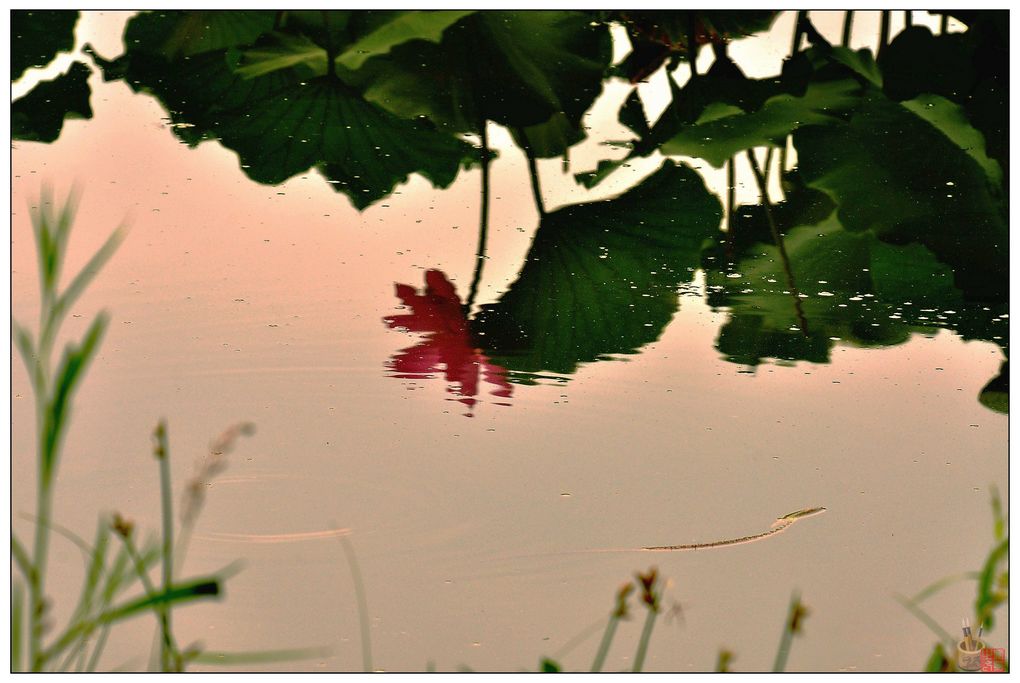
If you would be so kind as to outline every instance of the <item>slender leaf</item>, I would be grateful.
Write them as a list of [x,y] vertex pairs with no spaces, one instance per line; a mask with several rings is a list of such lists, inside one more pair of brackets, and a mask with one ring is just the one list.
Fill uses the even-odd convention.
[[25,599],[25,589],[20,581],[14,580],[11,589],[11,622],[10,635],[11,641],[10,645],[11,659],[10,663],[12,672],[22,672],[22,656],[24,647],[23,638],[24,607]]
[[308,647],[302,648],[273,650],[228,652],[222,651],[204,651],[196,654],[191,660],[201,664],[229,666],[261,664],[270,664],[282,662],[325,657],[329,656],[334,652],[328,647]]
[[122,226],[113,232],[58,298],[53,307],[53,312],[51,316],[51,325],[57,325],[62,317],[71,307],[92,280],[112,256],[123,240],[126,235],[126,229]]
[[31,580],[34,572],[32,562],[28,553],[21,542],[16,537],[12,531],[11,540],[11,548],[12,558],[24,576],[26,580]]
[[1001,561],[1008,559],[1009,545],[1009,539],[1005,538],[991,551],[982,569],[978,585],[978,593],[975,605],[975,611],[979,620],[985,624],[985,630],[990,631],[994,626],[994,609],[1005,600],[1006,595],[996,592],[994,583],[998,577],[997,571]]
[[96,317],[79,346],[72,345],[67,348],[55,377],[53,394],[49,402],[44,419],[43,464],[42,462],[43,481],[49,481],[56,467],[61,439],[66,429],[70,406],[70,401],[77,384],[93,355],[108,324],[108,317],[102,313]]

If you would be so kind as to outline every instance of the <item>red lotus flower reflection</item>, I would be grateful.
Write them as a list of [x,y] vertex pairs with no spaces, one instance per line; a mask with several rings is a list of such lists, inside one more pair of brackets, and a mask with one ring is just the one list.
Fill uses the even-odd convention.
[[454,286],[440,270],[428,270],[425,275],[426,286],[424,294],[419,294],[412,286],[396,283],[396,294],[411,313],[385,317],[384,321],[391,328],[426,333],[424,340],[415,346],[403,349],[395,354],[387,363],[393,377],[407,379],[421,379],[441,370],[450,384],[449,391],[461,398],[455,399],[468,407],[467,416],[471,417],[479,387],[479,378],[497,387],[489,394],[508,399],[513,389],[506,379],[506,369],[494,364],[474,345],[465,314]]

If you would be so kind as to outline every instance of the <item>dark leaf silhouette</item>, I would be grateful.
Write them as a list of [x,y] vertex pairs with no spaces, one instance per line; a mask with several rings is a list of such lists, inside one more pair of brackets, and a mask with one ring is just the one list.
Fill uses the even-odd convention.
[[55,58],[58,53],[70,51],[74,45],[74,29],[79,16],[78,11],[52,10],[12,10],[10,14],[11,42],[10,46],[12,81],[17,81],[30,67],[43,67]]
[[51,80],[38,83],[29,93],[12,103],[11,108],[12,139],[50,143],[59,137],[66,119],[92,119],[92,110],[90,104],[90,90],[87,80],[91,72],[87,65],[75,61],[67,72]]

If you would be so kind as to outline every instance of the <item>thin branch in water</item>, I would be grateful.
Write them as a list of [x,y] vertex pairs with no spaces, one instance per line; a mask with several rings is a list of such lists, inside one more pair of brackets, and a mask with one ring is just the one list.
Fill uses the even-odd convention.
[[733,221],[735,213],[735,194],[736,186],[735,163],[735,157],[731,157],[727,163],[727,211],[726,220],[727,232],[733,234]]
[[947,13],[942,13],[940,21],[940,35],[945,35],[948,31],[948,18],[949,18]]
[[540,219],[546,215],[539,179],[536,158],[530,146],[526,141],[523,143],[525,155],[527,160],[529,174],[532,191],[535,203]]
[[352,545],[346,537],[338,537],[346,556],[351,573],[358,605],[362,649],[363,667],[366,673],[373,672],[372,663],[370,627],[369,621],[367,601],[359,567]]
[[479,238],[475,267],[467,301],[464,306],[465,314],[469,313],[476,298],[486,256],[486,252],[489,212],[490,167],[491,155],[488,143],[487,126],[487,121],[483,121],[481,125],[481,200]]
[[842,30],[841,45],[845,47],[849,46],[851,37],[854,14],[854,10],[846,10]]
[[904,11],[904,15],[905,27],[910,28],[913,24],[912,11],[908,9]]
[[877,55],[881,55],[889,41],[891,11],[883,10],[881,14],[879,46],[878,45]]
[[692,79],[699,76],[697,65],[698,47],[696,40],[696,19],[693,11],[688,11],[687,51],[688,58],[690,65]]
[[748,149],[747,155],[758,186],[767,221],[774,241],[779,251],[784,270],[789,288],[794,299],[794,304],[799,326],[802,334],[807,337],[808,330],[806,318],[803,313],[800,296],[783,239],[777,227],[768,196],[767,186],[753,149]]
[[804,25],[807,18],[807,10],[799,10],[797,13],[793,40],[791,54],[796,54],[800,51],[800,46],[804,32]]

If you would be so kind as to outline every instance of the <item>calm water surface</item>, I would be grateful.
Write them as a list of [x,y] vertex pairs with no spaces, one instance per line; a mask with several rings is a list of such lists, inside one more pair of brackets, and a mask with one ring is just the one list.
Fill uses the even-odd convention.
[[[175,140],[159,102],[92,74],[94,119],[70,122],[54,144],[16,143],[12,153],[12,309],[19,321],[37,319],[37,279],[28,211],[46,180],[62,194],[75,182],[84,189],[67,269],[75,270],[126,215],[132,231],[68,320],[67,335],[77,337],[97,310],[108,309],[112,326],[77,398],[58,485],[55,519],[89,538],[99,513],[117,510],[145,529],[159,529],[157,470],[151,456],[150,431],[161,416],[168,420],[175,482],[186,482],[214,436],[236,421],[252,421],[258,432],[229,455],[229,470],[211,484],[187,562],[188,574],[209,573],[240,557],[245,569],[227,582],[226,599],[175,611],[177,638],[227,652],[327,645],[333,655],[269,668],[356,671],[361,665],[357,610],[350,574],[339,542],[314,532],[346,527],[366,581],[374,666],[388,670],[534,668],[544,654],[572,669],[586,669],[599,642],[597,629],[565,652],[574,637],[603,622],[619,584],[654,564],[669,581],[665,604],[680,603],[683,617],[658,622],[645,668],[681,671],[710,670],[721,647],[734,651],[737,670],[770,669],[791,592],[797,588],[811,613],[790,657],[790,670],[918,670],[930,652],[935,637],[895,600],[947,575],[978,569],[993,543],[989,487],[1007,494],[1007,418],[976,400],[1005,357],[997,345],[933,327],[892,346],[868,348],[833,340],[828,362],[733,363],[716,343],[731,311],[708,303],[703,269],[678,288],[679,307],[666,326],[635,354],[609,353],[565,371],[510,374],[465,346],[455,361],[458,329],[430,336],[383,319],[422,311],[402,306],[395,284],[423,291],[428,271],[440,271],[463,302],[473,277],[477,239],[480,170],[463,170],[449,190],[436,190],[418,176],[361,213],[312,171],[274,187],[246,179],[234,153],[212,142],[190,149]],[[490,125],[493,161],[489,250],[474,309],[496,302],[518,275],[538,225],[524,157],[502,128]],[[587,119],[592,138],[572,149],[567,174],[558,159],[538,162],[547,208],[617,195],[662,165],[659,154],[635,161],[589,192],[571,177],[612,154],[600,141],[628,138],[615,115],[632,88],[611,80]],[[32,401],[23,367],[14,363],[12,395],[12,510],[16,532],[30,534],[34,479]],[[762,542],[709,551],[662,554],[577,552],[585,550],[705,542],[759,533],[779,516],[813,505],[828,511]],[[732,54],[750,76],[774,75],[788,50],[793,18],[784,14],[766,37],[735,43]],[[154,624],[147,616],[116,630],[104,666],[143,667]],[[78,35],[108,57],[120,54],[124,14],[85,14]],[[66,617],[79,577],[78,551],[54,538],[56,618]],[[925,604],[946,628],[973,606],[973,583],[960,583]],[[622,624],[606,668],[627,668],[640,630],[640,617]],[[662,71],[639,89],[651,119],[669,102]],[[724,203],[726,172],[687,158]],[[758,201],[747,163],[738,166],[737,203]],[[861,46],[872,44],[877,17],[860,17]],[[838,35],[840,18],[819,13],[817,25]],[[1008,642],[1004,618],[993,641]]]

